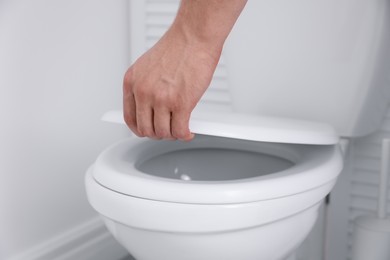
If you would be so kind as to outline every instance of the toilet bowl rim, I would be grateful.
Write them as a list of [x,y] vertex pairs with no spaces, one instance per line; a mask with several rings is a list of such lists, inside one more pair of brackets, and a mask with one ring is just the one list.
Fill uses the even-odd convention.
[[[228,203],[243,203],[276,198],[290,195],[309,190],[337,178],[342,168],[342,158],[338,145],[324,146],[297,145],[268,143],[263,145],[293,148],[296,153],[296,164],[287,170],[259,177],[232,181],[212,182],[186,182],[153,176],[139,171],[134,165],[130,165],[126,173],[113,167],[112,157],[119,156],[114,152],[119,146],[137,147],[143,147],[154,142],[135,138],[131,138],[119,142],[106,149],[98,158],[93,167],[93,179],[102,186],[120,193],[136,197],[155,200],[182,203],[209,204]],[[132,151],[131,156],[136,157],[141,151]],[[207,143],[211,139],[207,137]]]
[[166,232],[183,232],[187,233],[218,232],[230,231],[250,228],[256,226],[269,224],[282,219],[288,218],[300,213],[320,204],[320,202],[331,189],[333,187],[336,179],[312,190],[282,198],[278,198],[266,201],[260,201],[248,203],[228,204],[195,204],[175,203],[163,201],[157,201],[133,197],[110,190],[102,186],[93,179],[92,174],[92,168],[90,168],[85,177],[88,201],[97,212],[104,216],[122,224],[143,229]]

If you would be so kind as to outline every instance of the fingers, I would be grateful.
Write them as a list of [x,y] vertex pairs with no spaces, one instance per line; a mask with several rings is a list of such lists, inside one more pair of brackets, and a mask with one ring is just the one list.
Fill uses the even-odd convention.
[[139,137],[148,137],[154,139],[160,139],[175,140],[177,139],[187,141],[191,140],[194,136],[190,131],[188,125],[191,111],[187,112],[184,108],[176,108],[174,113],[168,108],[177,105],[167,104],[167,101],[154,103],[151,102],[152,98],[146,98],[138,93],[138,96],[132,92],[132,85],[125,85],[123,93],[123,103],[124,119],[131,131]]
[[155,108],[154,111],[154,127],[155,133],[157,138],[162,139],[166,139],[173,140],[177,139],[172,136],[171,127],[171,113],[167,108],[161,107],[159,108]]
[[153,120],[154,114],[154,112],[152,108],[148,103],[136,102],[136,113],[137,129],[141,137],[149,137],[155,139],[156,139]]
[[140,137],[141,135],[138,131],[137,124],[136,109],[136,105],[134,96],[131,92],[124,91],[123,100],[123,105],[124,119],[127,125],[133,133]]
[[173,113],[172,112],[172,117],[171,130],[172,136],[180,140],[187,141],[193,140],[194,134],[190,132],[189,127],[190,112],[188,112],[185,110],[179,110]]
[[189,124],[190,113],[182,111],[172,113],[168,109],[164,108],[153,108],[147,105],[138,105],[136,109],[137,130],[140,137],[148,137],[154,139],[160,139],[175,140],[177,139],[185,141],[190,141],[195,136],[190,131],[188,126]]
[[148,137],[154,139],[180,140],[187,141],[191,140],[194,136],[190,131],[188,125],[189,124],[190,112],[185,112],[184,110],[173,112],[164,107],[159,107],[153,108],[148,103],[136,102],[134,95],[124,95],[124,115],[125,121],[129,128],[139,137]]

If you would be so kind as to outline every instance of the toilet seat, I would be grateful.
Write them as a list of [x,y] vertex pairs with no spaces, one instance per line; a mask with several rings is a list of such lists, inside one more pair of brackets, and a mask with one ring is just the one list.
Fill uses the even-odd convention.
[[[305,145],[273,143],[264,143],[205,136],[199,136],[189,143],[166,141],[154,141],[132,138],[116,143],[104,151],[97,159],[92,170],[93,179],[102,186],[122,194],[139,198],[159,201],[196,204],[222,204],[245,203],[273,199],[291,195],[318,187],[334,180],[342,168],[342,158],[338,146],[332,145]],[[164,178],[148,174],[137,169],[138,162],[162,154],[178,150],[182,151],[200,148],[217,148],[256,152],[271,155],[291,161],[294,165],[287,169],[278,172],[256,177],[242,179],[218,181],[186,181],[178,179]]]
[[[191,132],[198,134],[259,142],[271,142],[282,143],[303,144],[326,145],[330,145],[338,143],[339,137],[332,126],[321,122],[294,119],[290,118],[264,116],[238,113],[234,113],[203,111],[195,109],[192,113],[189,125]],[[113,110],[108,112],[103,115],[102,120],[108,122],[121,124],[125,124],[123,117],[122,111]]]
[[131,196],[114,191],[99,184],[93,177],[94,166],[88,170],[86,177],[86,186],[89,197],[89,201],[94,208],[103,216],[111,221],[124,225],[138,229],[166,232],[202,233],[219,232],[225,232],[233,230],[247,229],[255,226],[259,226],[282,219],[312,208],[318,208],[321,201],[334,185],[335,179],[317,188],[302,192],[289,196],[261,201],[246,203],[212,204],[179,203],[147,199]]

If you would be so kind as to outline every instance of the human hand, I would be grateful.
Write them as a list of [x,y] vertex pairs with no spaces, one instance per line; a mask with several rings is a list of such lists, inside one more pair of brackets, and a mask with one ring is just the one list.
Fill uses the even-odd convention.
[[192,139],[194,135],[189,130],[189,119],[192,111],[209,85],[221,54],[222,45],[207,44],[191,39],[181,31],[172,28],[161,38],[158,43],[137,60],[127,71],[124,78],[123,89],[124,119],[129,128],[139,137],[148,137],[154,139],[176,139],[188,141]]

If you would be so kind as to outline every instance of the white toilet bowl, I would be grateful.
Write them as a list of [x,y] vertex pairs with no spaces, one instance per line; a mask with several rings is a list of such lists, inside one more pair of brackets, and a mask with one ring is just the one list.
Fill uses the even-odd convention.
[[342,158],[338,145],[310,145],[255,142],[234,139],[198,135],[192,142],[155,141],[132,138],[113,145],[104,151],[89,170],[86,176],[86,183],[88,198],[91,204],[103,217],[108,228],[119,242],[138,260],[157,260],[161,259],[180,260],[262,260],[276,260],[286,258],[304,239],[312,227],[316,219],[320,202],[331,190],[342,167]]

